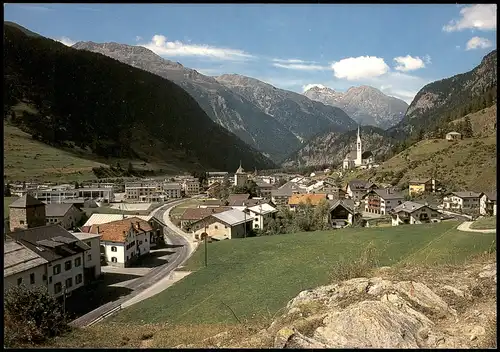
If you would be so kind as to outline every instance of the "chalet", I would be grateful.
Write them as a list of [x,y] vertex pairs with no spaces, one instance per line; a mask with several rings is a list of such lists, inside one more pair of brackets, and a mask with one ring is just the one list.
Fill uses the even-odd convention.
[[271,193],[274,188],[273,185],[262,181],[258,181],[256,182],[257,186],[257,190],[260,196],[265,197],[270,199],[271,197]]
[[110,265],[120,267],[129,267],[137,258],[150,252],[150,241],[152,228],[147,222],[136,217],[119,220],[97,225],[92,225],[88,233],[100,235],[100,247],[101,253],[105,256],[106,260]]
[[84,213],[72,204],[56,203],[50,203],[45,206],[46,218],[46,225],[55,224],[60,225],[67,230],[72,229],[79,223]]
[[480,199],[483,193],[479,193],[470,191],[466,191],[464,192],[452,192],[445,196],[443,200],[443,208],[447,210],[472,211],[480,211]]
[[496,191],[492,191],[494,192],[487,192],[482,194],[480,198],[480,213],[481,215],[485,215],[496,216],[497,212],[496,210],[497,208],[497,196]]
[[453,131],[452,132],[448,132],[446,135],[446,140],[449,141],[461,140],[463,138],[461,133],[460,133]]
[[402,194],[390,188],[385,189],[372,189],[361,198],[364,200],[364,211],[369,213],[385,215],[389,214],[392,209],[404,202],[404,198]]
[[373,183],[367,181],[361,180],[353,180],[348,183],[348,184],[346,188],[346,193],[349,198],[354,200],[355,204],[359,203],[364,195],[369,191],[378,188],[376,187],[378,186]]
[[245,202],[247,202],[250,198],[250,194],[246,193],[247,194],[231,194],[228,196],[227,203],[228,206],[243,206]]
[[244,212],[235,209],[231,209],[224,212],[213,214],[199,221],[192,224],[192,231],[196,239],[204,239],[205,236],[218,240],[237,238],[242,238],[249,234],[252,229],[252,224],[255,219]]
[[433,222],[439,222],[440,220],[441,213],[435,209],[426,204],[422,204],[410,201],[407,201],[394,208],[391,212],[392,222],[392,226],[397,226],[401,224],[419,224]]
[[414,179],[409,181],[409,194],[412,196],[424,193],[428,193],[435,192],[436,190],[436,180],[431,178],[427,178],[429,179]]
[[329,222],[333,228],[341,228],[353,223],[355,216],[360,216],[360,214],[356,212],[355,207],[354,201],[350,199],[339,199],[335,200],[330,200],[329,202],[330,206],[329,211]]
[[278,206],[286,206],[288,203],[289,198],[291,197],[293,193],[293,189],[288,187],[284,187],[286,188],[281,188],[276,190],[272,190],[271,193],[271,201]]

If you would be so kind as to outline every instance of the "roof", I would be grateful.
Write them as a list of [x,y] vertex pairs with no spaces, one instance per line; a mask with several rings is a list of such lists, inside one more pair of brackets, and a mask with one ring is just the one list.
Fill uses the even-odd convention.
[[357,157],[357,151],[353,150],[354,151],[351,151],[346,155],[344,160],[348,160],[347,159],[351,160],[355,160]]
[[326,200],[327,198],[326,194],[295,194],[290,197],[288,203],[290,205],[297,205],[301,203],[302,203],[306,204],[308,199],[311,201],[311,205],[315,206],[318,205],[321,200],[324,199]]
[[152,216],[147,215],[145,216],[135,215],[113,214],[98,214],[96,213],[91,215],[89,219],[87,220],[83,226],[85,227],[94,225],[103,224],[111,222],[125,219],[133,217],[136,217],[140,219],[148,222],[151,220]]
[[181,184],[175,183],[167,183],[163,185],[163,189],[180,189],[182,188]]
[[73,232],[72,234],[77,238],[82,241],[83,241],[95,238],[99,238],[101,236],[98,234],[93,234],[81,232]]
[[425,178],[427,179],[413,179],[409,181],[409,183],[418,184],[424,184],[429,182],[433,179],[429,178]]
[[351,180],[348,184],[348,185],[351,189],[352,190],[365,190],[376,185],[371,182],[357,179],[354,180]]
[[46,216],[49,217],[64,217],[71,207],[73,207],[73,204],[67,204],[61,203],[63,204],[53,203],[49,203],[51,204],[46,204],[45,208],[46,210]]
[[211,215],[215,218],[225,223],[230,226],[235,226],[241,224],[245,222],[253,221],[253,217],[250,216],[239,210],[233,209],[220,213]]
[[9,205],[9,208],[25,208],[31,206],[46,205],[40,201],[32,196],[28,194],[25,194],[25,195],[21,197]]
[[4,277],[5,277],[28,270],[39,266],[48,263],[48,261],[40,256],[36,252],[32,251],[25,246],[19,243],[12,241],[4,243]]
[[460,198],[476,198],[481,196],[481,193],[474,192],[470,191],[466,191],[464,192],[452,192],[452,194]]
[[487,192],[483,193],[488,199],[488,200],[497,202],[497,195],[496,191],[492,191],[494,192]]
[[372,193],[372,192],[376,194],[381,198],[385,200],[398,199],[402,199],[405,197],[399,192],[393,191],[395,190],[391,188],[387,188],[385,189],[375,189],[366,194],[368,194]]
[[330,211],[338,207],[338,206],[342,206],[349,211],[349,212],[354,213],[354,211],[355,205],[353,200],[349,199],[340,199],[338,200],[329,200],[328,202],[330,205]]
[[244,170],[241,165],[241,161],[240,164],[240,165],[236,172],[238,174],[244,173]]
[[263,181],[257,181],[256,183],[257,187],[262,188],[273,188],[275,187],[271,184],[267,183]]
[[248,208],[248,210],[257,214],[264,215],[266,214],[278,212],[278,210],[270,205],[266,203],[262,204],[254,206]]
[[422,208],[426,207],[432,210],[436,210],[428,205],[410,201],[406,201],[393,209],[393,212],[397,213],[400,212],[412,213]]
[[153,230],[149,223],[135,216],[130,218],[109,222],[110,223],[96,224],[91,226],[89,233],[94,234],[99,234],[102,241],[117,242],[126,242],[126,235],[131,228],[133,227],[136,232],[148,232]]
[[230,207],[215,207],[211,208],[189,208],[185,210],[180,219],[185,221],[188,220],[195,221],[200,220],[208,216],[226,211],[233,209]]
[[243,202],[250,199],[250,194],[246,193],[247,194],[230,194],[228,197],[227,202],[228,200],[228,205],[232,206],[243,205]]
[[277,197],[282,196],[286,196],[290,197],[293,193],[293,189],[288,187],[284,188],[282,188],[274,190],[271,190],[271,196]]
[[87,250],[91,248],[82,242],[65,229],[58,225],[48,225],[10,233],[9,236],[46,260],[50,262],[56,260],[62,259]]

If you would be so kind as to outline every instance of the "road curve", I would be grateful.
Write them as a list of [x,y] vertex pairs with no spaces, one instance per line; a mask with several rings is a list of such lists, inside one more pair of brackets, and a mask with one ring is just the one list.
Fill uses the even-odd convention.
[[465,221],[457,227],[457,230],[462,231],[468,232],[487,233],[496,233],[496,229],[486,229],[482,230],[478,229],[471,229],[470,226],[471,226],[473,222],[471,221]]
[[126,286],[133,290],[131,293],[116,300],[105,304],[73,321],[69,324],[74,327],[84,327],[89,325],[100,318],[102,315],[126,302],[167,276],[174,270],[183,264],[194,252],[194,248],[184,233],[179,229],[170,221],[169,216],[170,210],[177,205],[187,201],[187,199],[180,200],[168,203],[155,210],[153,216],[164,225],[164,234],[169,240],[171,248],[175,253],[171,255],[172,260],[164,264],[153,269],[145,275],[135,280],[130,284]]

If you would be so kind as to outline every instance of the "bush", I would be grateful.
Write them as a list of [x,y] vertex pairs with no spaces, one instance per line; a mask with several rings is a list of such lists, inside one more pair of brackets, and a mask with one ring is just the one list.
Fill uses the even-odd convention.
[[370,275],[371,270],[378,266],[377,254],[379,254],[376,248],[371,241],[365,248],[362,253],[360,257],[353,261],[339,261],[335,266],[330,276],[331,281],[334,282],[347,280],[355,278],[364,277]]
[[52,337],[57,336],[69,329],[63,310],[62,304],[47,292],[47,289],[43,287],[28,289],[22,285],[11,288],[7,291],[4,297],[4,347],[13,347],[25,344],[38,344]]

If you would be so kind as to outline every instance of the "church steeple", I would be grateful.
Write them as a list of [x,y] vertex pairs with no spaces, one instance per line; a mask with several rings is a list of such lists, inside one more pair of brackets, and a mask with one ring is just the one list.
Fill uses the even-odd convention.
[[358,125],[357,137],[357,141],[356,158],[356,163],[355,161],[356,166],[361,165],[362,163],[362,144],[360,134],[360,125]]

